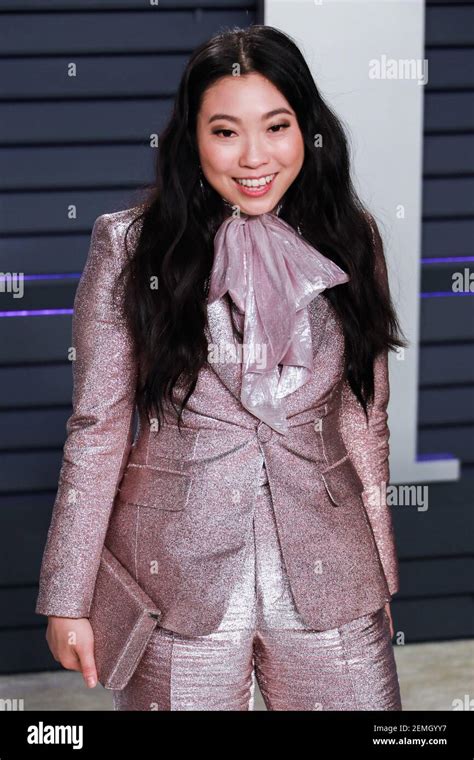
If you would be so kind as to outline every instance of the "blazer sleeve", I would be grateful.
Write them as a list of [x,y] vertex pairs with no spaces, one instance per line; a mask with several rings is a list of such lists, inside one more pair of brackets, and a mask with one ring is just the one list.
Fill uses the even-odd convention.
[[[374,398],[368,406],[368,425],[362,407],[352,391],[346,378],[343,383],[341,404],[340,429],[346,448],[362,482],[364,488],[362,499],[374,536],[391,597],[399,590],[399,567],[393,523],[390,507],[386,503],[386,488],[390,481],[389,460],[389,433],[387,407],[390,394],[388,363],[388,348],[375,357],[374,366]],[[370,218],[375,252],[375,263],[376,277],[387,293],[389,288],[387,270],[383,251],[383,244],[375,221]],[[380,496],[378,500],[374,498],[374,488]]]
[[103,214],[94,221],[87,260],[76,290],[72,323],[72,345],[74,349],[72,413],[66,424],[67,433],[58,485],[40,571],[39,588],[35,612],[47,616],[88,617],[105,537],[116,491],[122,476],[132,444],[137,368],[132,339],[123,321],[112,305],[112,287],[124,261],[123,223],[115,221],[112,214]]

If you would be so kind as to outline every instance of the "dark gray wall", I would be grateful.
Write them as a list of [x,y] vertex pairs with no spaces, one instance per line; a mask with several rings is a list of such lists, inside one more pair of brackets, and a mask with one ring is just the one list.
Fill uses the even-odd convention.
[[[137,188],[151,178],[148,134],[162,130],[185,59],[196,45],[223,26],[244,25],[261,20],[256,2],[207,0],[203,8],[190,0],[160,1],[159,9],[143,9],[141,0],[28,0],[0,0],[0,235],[0,272],[19,271],[27,274],[76,273],[75,278],[29,282],[21,302],[0,294],[0,309],[71,309],[78,276],[86,258],[92,223],[99,214],[133,205]],[[0,610],[0,673],[31,671],[58,666],[49,654],[44,637],[45,619],[34,614],[39,566],[56,490],[72,390],[70,363],[64,360],[70,341],[71,316],[0,319]],[[463,461],[461,481],[430,486],[429,514],[395,508],[394,515],[401,559],[402,592],[392,604],[397,629],[405,631],[408,642],[472,636],[473,624],[472,520],[473,426],[472,298],[468,297],[422,298],[419,437],[419,453],[447,451]],[[425,145],[422,257],[471,256],[473,235],[474,29],[472,4],[431,3],[427,6],[426,55],[429,60],[429,83],[425,91]],[[451,290],[451,273],[470,264],[423,264],[423,293]],[[64,213],[69,202],[78,204],[80,218],[73,226]],[[71,84],[64,69],[70,60],[78,63],[80,74]]]

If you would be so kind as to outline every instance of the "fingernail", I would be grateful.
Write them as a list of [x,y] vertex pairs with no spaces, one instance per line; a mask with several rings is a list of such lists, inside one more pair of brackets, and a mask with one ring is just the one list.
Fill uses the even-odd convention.
[[96,683],[96,681],[94,677],[88,677],[87,679],[87,683],[88,687],[95,687]]

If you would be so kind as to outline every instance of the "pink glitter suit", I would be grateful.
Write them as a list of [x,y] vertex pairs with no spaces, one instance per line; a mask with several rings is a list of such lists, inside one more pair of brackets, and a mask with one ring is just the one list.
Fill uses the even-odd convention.
[[[269,710],[401,710],[400,695],[388,620],[383,607],[399,589],[398,563],[390,508],[369,498],[389,482],[387,407],[389,392],[387,351],[375,358],[375,398],[369,408],[369,425],[343,374],[344,338],[341,324],[328,299],[318,295],[309,305],[313,366],[308,382],[282,399],[289,432],[283,436],[241,404],[242,364],[221,360],[205,365],[183,415],[182,434],[170,416],[159,434],[141,417],[135,439],[132,433],[138,366],[134,342],[111,299],[111,288],[125,259],[124,235],[136,209],[99,216],[94,225],[89,256],[76,293],[72,335],[75,348],[73,412],[69,419],[59,485],[42,563],[36,613],[80,618],[88,617],[102,548],[105,543],[162,611],[161,621],[127,687],[113,696],[116,710],[251,710],[255,676]],[[208,305],[207,339],[216,346],[234,341],[230,303],[224,296]],[[376,270],[382,287],[388,286],[379,235],[375,229]]]

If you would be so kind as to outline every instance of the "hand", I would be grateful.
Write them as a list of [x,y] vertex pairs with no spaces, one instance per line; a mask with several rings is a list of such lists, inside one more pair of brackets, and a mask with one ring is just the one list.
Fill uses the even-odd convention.
[[390,624],[390,630],[391,638],[393,638],[394,634],[394,628],[391,613],[390,606],[390,602],[387,602],[384,606],[384,608],[388,616]]
[[46,640],[55,660],[61,663],[64,668],[81,671],[86,685],[90,688],[94,688],[98,681],[94,655],[94,638],[92,628],[88,618],[72,618],[53,616],[49,616],[46,634]]

